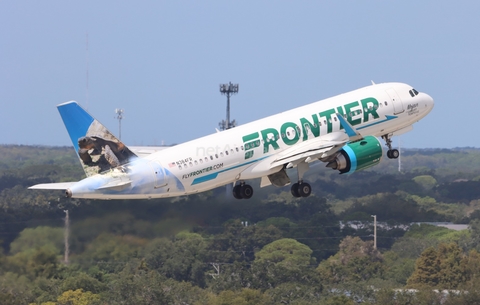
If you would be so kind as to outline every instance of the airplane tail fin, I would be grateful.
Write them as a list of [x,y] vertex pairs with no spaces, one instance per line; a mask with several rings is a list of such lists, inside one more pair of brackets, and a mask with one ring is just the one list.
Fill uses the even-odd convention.
[[136,155],[100,123],[87,112],[75,101],[70,101],[57,106],[59,112],[73,144],[75,150],[85,171],[87,177],[116,167],[129,162],[131,158],[136,157]]

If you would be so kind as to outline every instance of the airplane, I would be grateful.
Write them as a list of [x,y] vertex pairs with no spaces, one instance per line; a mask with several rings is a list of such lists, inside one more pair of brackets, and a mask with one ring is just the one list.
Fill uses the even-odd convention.
[[238,199],[250,199],[253,194],[253,187],[246,182],[260,177],[260,188],[271,185],[282,187],[292,183],[286,169],[295,168],[297,173],[291,188],[291,194],[295,197],[308,197],[312,191],[310,184],[302,179],[313,162],[324,162],[326,166],[343,174],[350,174],[377,165],[383,156],[383,150],[378,136],[383,139],[388,149],[386,154],[389,159],[399,158],[399,150],[392,148],[392,137],[413,130],[412,125],[427,115],[433,109],[434,101],[428,94],[419,92],[407,84],[394,82],[377,84],[372,81],[371,85],[229,129],[164,149],[128,147],[74,101],[64,102],[57,107],[87,177],[77,182],[51,183],[34,185],[28,189],[64,190],[67,197],[93,199],[147,199],[172,197],[199,193],[229,184],[233,184],[233,196]]

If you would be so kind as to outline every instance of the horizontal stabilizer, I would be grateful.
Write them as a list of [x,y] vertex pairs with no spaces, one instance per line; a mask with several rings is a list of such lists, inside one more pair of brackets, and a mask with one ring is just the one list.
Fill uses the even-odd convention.
[[77,182],[64,182],[60,183],[52,183],[38,184],[30,187],[27,189],[36,189],[55,190],[65,190],[69,188]]
[[157,152],[168,148],[172,146],[129,146],[129,149],[136,155],[141,158],[143,158],[147,156]]

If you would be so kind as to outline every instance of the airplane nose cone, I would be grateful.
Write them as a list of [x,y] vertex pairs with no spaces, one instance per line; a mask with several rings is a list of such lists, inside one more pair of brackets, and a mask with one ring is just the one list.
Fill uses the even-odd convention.
[[426,108],[424,112],[427,113],[428,113],[432,110],[434,106],[434,102],[433,98],[429,95],[425,93],[421,93],[422,95],[422,102],[425,108]]

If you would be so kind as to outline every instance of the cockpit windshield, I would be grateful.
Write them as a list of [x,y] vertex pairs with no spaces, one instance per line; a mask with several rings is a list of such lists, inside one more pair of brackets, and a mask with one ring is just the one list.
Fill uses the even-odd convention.
[[415,89],[411,88],[413,89],[409,90],[410,95],[413,97],[419,94],[419,92]]

